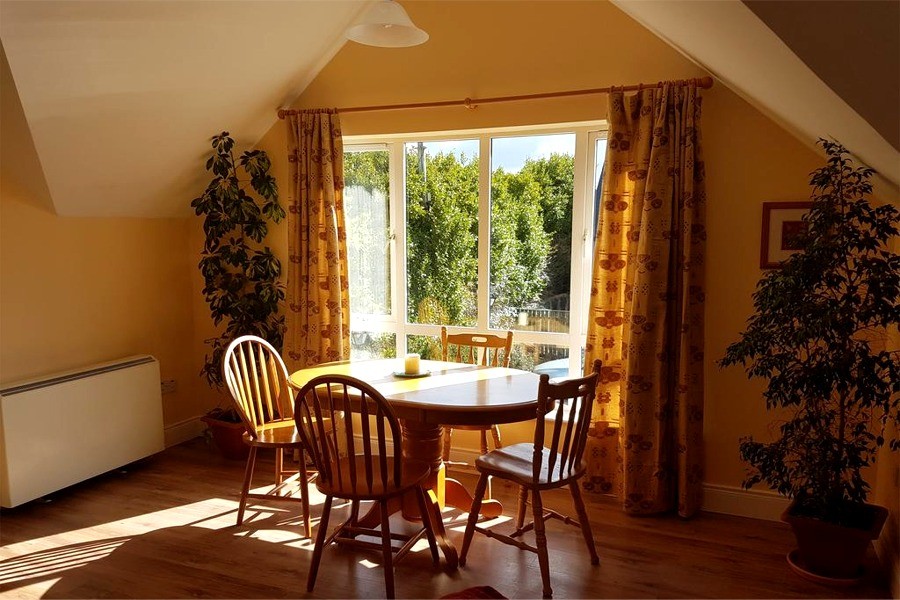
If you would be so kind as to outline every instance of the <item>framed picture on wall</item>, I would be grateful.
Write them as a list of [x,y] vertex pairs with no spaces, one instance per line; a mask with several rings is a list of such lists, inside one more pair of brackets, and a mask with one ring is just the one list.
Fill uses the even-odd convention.
[[760,268],[765,269],[779,268],[781,262],[802,248],[801,240],[806,231],[806,223],[802,222],[802,217],[812,206],[811,202],[764,202],[763,207],[760,263]]

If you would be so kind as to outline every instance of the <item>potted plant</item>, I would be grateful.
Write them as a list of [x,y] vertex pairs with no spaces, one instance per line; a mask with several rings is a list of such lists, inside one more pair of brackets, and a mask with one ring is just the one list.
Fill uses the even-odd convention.
[[[889,205],[873,207],[870,203],[872,168],[854,167],[846,149],[836,142],[819,140],[827,155],[826,165],[811,174],[812,207],[804,218],[807,229],[801,250],[762,277],[753,296],[755,312],[739,340],[728,347],[720,366],[742,364],[749,377],[760,377],[769,381],[764,395],[768,409],[787,409],[788,418],[780,424],[780,434],[772,443],[743,438],[740,443],[741,458],[749,465],[745,489],[762,482],[793,501],[782,517],[793,528],[799,547],[787,557],[794,569],[813,578],[852,579],[860,576],[863,557],[871,541],[877,538],[888,514],[884,508],[865,503],[870,487],[863,478],[863,469],[874,462],[888,422],[900,423],[900,349],[883,347],[886,330],[900,324],[900,256],[888,251],[888,242],[897,234],[900,211]],[[897,451],[900,441],[891,438],[888,447]]]
[[[269,247],[264,245],[269,221],[277,223],[286,215],[278,200],[276,180],[269,172],[271,163],[266,153],[260,150],[245,150],[237,160],[233,154],[234,141],[226,131],[212,138],[213,153],[206,163],[206,169],[214,175],[203,193],[191,203],[197,216],[204,216],[205,243],[198,266],[204,279],[203,293],[215,326],[224,325],[221,335],[205,340],[211,347],[201,371],[211,386],[221,390],[223,386],[222,362],[225,350],[232,340],[242,335],[256,335],[268,341],[276,348],[281,348],[284,334],[284,316],[279,314],[279,304],[284,298],[283,284],[278,283],[282,265]],[[248,450],[241,438],[245,428],[234,409],[218,407],[204,417],[219,448],[228,458],[245,458]]]

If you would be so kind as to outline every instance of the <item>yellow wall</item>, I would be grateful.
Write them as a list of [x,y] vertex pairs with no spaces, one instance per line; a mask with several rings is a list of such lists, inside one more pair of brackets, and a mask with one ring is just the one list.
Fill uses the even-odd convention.
[[0,374],[4,383],[136,354],[150,353],[159,359],[162,379],[177,379],[180,389],[163,397],[165,423],[170,424],[203,412],[192,404],[196,368],[190,349],[192,323],[190,311],[184,307],[189,292],[187,220],[170,220],[62,218],[33,205],[29,198],[8,193],[5,180],[0,183],[0,333]]
[[178,391],[163,396],[164,420],[169,425],[203,412],[203,405],[197,404],[195,392],[199,365],[191,348],[193,333],[192,315],[188,305],[191,272],[195,260],[189,253],[187,219],[151,220],[147,219],[61,218],[52,213],[52,205],[4,54],[0,90],[2,98],[2,173],[0,185],[0,383],[6,383],[137,354],[152,354],[159,360],[162,379],[177,379]]
[[[705,76],[704,72],[607,2],[455,2],[452,10],[442,10],[440,2],[405,2],[412,20],[432,36],[423,46],[398,50],[347,44],[312,83],[294,107],[301,108],[368,105],[535,93]],[[707,449],[706,482],[739,486],[743,472],[737,453],[738,437],[749,434],[765,434],[769,419],[760,398],[761,383],[749,383],[739,369],[720,371],[714,364],[738,333],[751,308],[750,295],[760,274],[758,267],[761,202],[808,198],[807,175],[818,163],[817,155],[720,84],[704,93],[703,135],[707,167],[708,214],[706,445]],[[601,119],[606,115],[605,95],[574,98],[485,105],[471,111],[462,107],[344,114],[341,121],[344,135],[446,130]],[[261,143],[284,164],[284,123],[277,123]],[[531,430],[529,426],[503,428],[507,441],[529,439]],[[467,447],[477,448],[474,437],[460,439]]]

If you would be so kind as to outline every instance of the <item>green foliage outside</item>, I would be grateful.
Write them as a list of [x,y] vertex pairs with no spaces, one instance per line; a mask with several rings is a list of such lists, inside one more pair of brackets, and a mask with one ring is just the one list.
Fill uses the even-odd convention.
[[[548,287],[548,262],[551,252],[551,233],[546,230],[544,200],[551,195],[531,176],[530,163],[519,173],[508,173],[500,169],[494,172],[492,180],[491,229],[491,325],[495,327],[505,327],[504,319],[515,319],[518,309],[538,302]],[[567,201],[571,205],[571,195]]]
[[550,240],[551,248],[547,266],[547,286],[543,293],[543,298],[569,292],[571,265],[571,240],[572,212],[574,192],[574,155],[552,154],[549,158],[537,160],[528,160],[518,175],[518,179],[533,180],[541,191],[540,198],[543,220],[543,227]]
[[[424,156],[425,174],[421,170],[416,150],[411,145],[406,155],[408,318],[410,322],[472,326],[476,320],[478,217],[478,162],[476,158],[442,153]],[[543,299],[568,292],[571,263],[571,230],[574,166],[574,156],[555,154],[543,159],[529,159],[517,174],[496,169],[491,180],[491,327],[509,327],[521,308],[538,306]],[[348,187],[358,186],[388,194],[388,156],[386,152],[359,152],[345,154],[345,182]]]
[[389,154],[385,151],[371,151],[369,152],[347,152],[344,156],[344,169],[345,187],[361,186],[369,192],[378,191],[386,196],[389,189]]
[[425,173],[421,172],[415,151],[406,154],[406,177],[408,312],[407,318],[411,322],[424,322],[470,326],[476,323],[476,311],[478,208],[478,164],[476,159],[441,153],[425,157]]

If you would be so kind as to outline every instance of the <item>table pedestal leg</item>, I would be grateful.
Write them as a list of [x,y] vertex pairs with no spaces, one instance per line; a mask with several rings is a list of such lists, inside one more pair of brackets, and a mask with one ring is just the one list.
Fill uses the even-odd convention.
[[[402,454],[404,461],[425,462],[432,469],[425,486],[430,490],[427,496],[432,524],[438,545],[444,554],[448,566],[455,569],[458,564],[458,555],[456,549],[447,536],[440,510],[447,505],[467,512],[471,509],[473,498],[467,489],[457,480],[446,477],[446,469],[441,458],[442,427],[438,425],[434,425],[408,420],[400,420],[403,431]],[[401,511],[405,519],[412,520],[421,519],[418,503],[413,494],[407,494],[400,498],[395,498],[389,501],[389,509],[391,513]],[[502,505],[498,500],[483,500],[480,514],[487,518],[495,518],[502,515]],[[376,506],[358,520],[361,527],[377,528],[380,523],[380,512]]]
[[[445,468],[441,459],[440,447],[442,436],[442,428],[438,425],[432,425],[410,420],[400,420],[403,431],[403,457],[405,461],[426,462],[432,470],[425,484],[429,491],[426,498],[430,511],[430,519],[438,545],[442,552],[449,567],[454,568],[458,567],[458,556],[455,546],[450,542],[443,524],[441,510],[445,504]],[[403,498],[403,517],[412,520],[421,519],[418,503],[412,494],[406,494]]]
[[[449,506],[468,512],[472,506],[473,498],[470,492],[457,480],[446,477],[446,468],[441,459],[441,444],[443,431],[442,427],[411,421],[402,421],[403,433],[403,453],[406,460],[426,461],[432,469],[428,485],[434,492],[440,507]],[[495,518],[502,515],[502,504],[496,500],[484,500],[479,514],[487,518]],[[414,498],[408,496],[404,501],[404,517],[409,518],[418,518],[418,506]]]
[[[457,480],[448,477],[445,481],[445,490],[446,504],[453,507],[468,512],[472,507],[473,497],[467,488]],[[484,499],[480,509],[480,513],[484,518],[492,519],[501,516],[503,512],[503,506],[498,500],[492,499]]]

